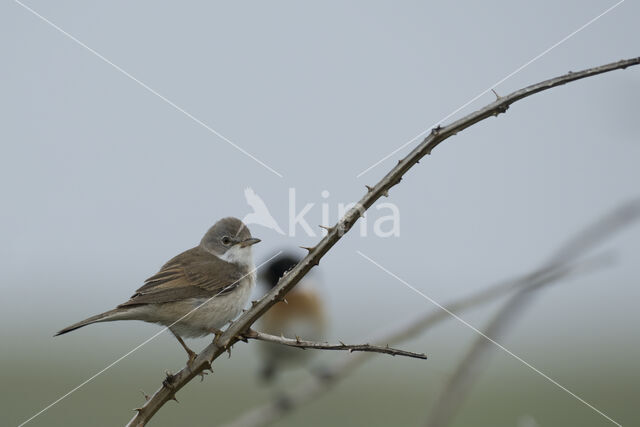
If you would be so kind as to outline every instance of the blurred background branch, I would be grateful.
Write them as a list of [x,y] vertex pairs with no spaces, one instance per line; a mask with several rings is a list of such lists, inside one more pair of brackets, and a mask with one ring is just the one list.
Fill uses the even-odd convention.
[[[545,266],[540,270],[540,274],[533,274],[531,283],[518,290],[502,307],[485,328],[482,335],[478,336],[464,357],[432,406],[426,426],[431,427],[444,427],[449,425],[462,405],[475,380],[479,375],[483,365],[483,361],[495,340],[504,335],[509,327],[514,325],[517,317],[522,315],[536,293],[549,284],[564,276],[596,266],[601,265],[602,256],[593,257],[583,261],[576,260],[619,231],[635,223],[640,216],[640,200],[633,200],[619,207],[562,245],[551,257]],[[600,411],[592,408],[616,424],[619,424]],[[544,279],[544,274],[551,273],[550,277]],[[580,398],[574,395],[578,399],[591,406]]]
[[504,335],[509,326],[513,326],[517,317],[523,313],[535,293],[544,287],[562,279],[568,278],[576,273],[603,266],[605,261],[610,260],[609,256],[596,256],[585,261],[556,270],[555,274],[535,280],[512,295],[489,323],[479,336],[475,340],[468,352],[460,362],[457,368],[431,407],[426,426],[431,427],[441,427],[448,426],[461,406],[474,381],[479,375],[483,365],[483,356],[487,356],[495,340]]
[[[562,244],[540,267],[524,275],[504,281],[450,303],[444,307],[451,312],[456,313],[493,301],[510,293],[515,292],[490,323],[485,332],[487,336],[494,337],[501,333],[512,318],[524,309],[532,294],[543,287],[602,266],[611,258],[600,254],[580,260],[607,240],[640,220],[640,199],[634,199],[618,207],[582,230]],[[313,376],[272,401],[247,411],[225,427],[252,427],[267,426],[304,405],[322,396],[368,360],[374,354],[363,354],[345,356],[324,369],[322,376]],[[485,337],[479,337],[441,393],[439,400],[429,418],[429,426],[446,426],[461,404],[466,390],[470,387],[479,365],[476,361],[490,342]],[[444,309],[424,314],[391,331],[369,340],[374,343],[398,344],[425,332],[450,316]]]

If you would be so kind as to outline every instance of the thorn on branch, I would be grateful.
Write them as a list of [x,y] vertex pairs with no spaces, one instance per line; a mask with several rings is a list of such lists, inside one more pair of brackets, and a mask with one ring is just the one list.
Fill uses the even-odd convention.
[[311,247],[299,246],[299,248],[307,250],[309,252],[311,252],[314,248],[315,247]]
[[367,192],[370,193],[373,191],[374,191],[374,187],[368,186],[370,185],[365,185],[366,189],[367,187]]
[[329,232],[333,231],[335,227],[326,226],[322,225],[319,225],[319,227],[327,231],[328,232]]
[[492,88],[491,90],[495,96],[496,97],[496,101],[498,101],[503,98]]
[[441,129],[442,129],[441,125],[438,125],[434,128],[432,128],[431,133],[431,135],[435,135],[434,136],[439,134]]

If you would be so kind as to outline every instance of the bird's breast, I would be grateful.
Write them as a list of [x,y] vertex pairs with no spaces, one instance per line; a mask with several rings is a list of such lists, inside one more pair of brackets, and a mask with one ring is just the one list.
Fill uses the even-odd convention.
[[170,328],[182,337],[191,338],[199,337],[211,334],[213,329],[220,329],[240,314],[250,298],[254,281],[248,276],[240,281],[239,285],[229,293],[215,296],[211,298],[192,298],[177,302],[164,304],[159,309],[165,312],[163,323],[168,326],[179,318],[185,317]]

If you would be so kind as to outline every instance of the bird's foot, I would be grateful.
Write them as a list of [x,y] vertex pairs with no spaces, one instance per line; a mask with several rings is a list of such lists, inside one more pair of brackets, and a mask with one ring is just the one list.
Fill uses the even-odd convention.
[[[214,334],[214,338],[212,342],[217,345],[219,345],[218,341],[224,332],[224,331],[221,330],[216,328],[212,328],[208,330]],[[227,351],[230,359],[231,355],[231,346],[228,345],[224,347],[224,350]]]
[[[187,365],[189,369],[193,369],[193,365],[198,355],[194,352],[192,350],[189,354],[189,359],[188,357]],[[202,371],[197,374],[200,376],[200,382],[203,382],[204,380],[205,375],[208,375],[208,372]]]
[[188,357],[187,366],[190,368],[192,368],[192,366],[196,359],[198,355],[193,351],[189,349],[188,351],[187,349]]
[[214,334],[214,336],[213,343],[217,343],[217,342],[222,334],[225,333],[221,330],[216,328],[211,328],[209,331]]
[[[187,366],[190,370],[194,368],[194,363],[198,356],[198,354],[193,351],[189,350],[188,351],[188,357]],[[212,373],[211,365],[209,365],[209,367],[203,370],[196,375],[200,375],[200,382],[204,381],[205,374],[206,376],[209,373],[204,371],[208,368]]]

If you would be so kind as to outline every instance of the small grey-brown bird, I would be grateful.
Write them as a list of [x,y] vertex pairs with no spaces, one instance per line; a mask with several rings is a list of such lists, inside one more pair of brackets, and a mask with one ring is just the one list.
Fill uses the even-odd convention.
[[178,255],[163,265],[159,272],[147,279],[129,300],[108,311],[88,318],[61,330],[56,335],[60,335],[93,323],[120,320],[140,320],[167,326],[186,351],[191,363],[197,355],[184,342],[182,338],[190,338],[220,333],[220,328],[240,314],[248,300],[255,282],[253,259],[251,247],[261,240],[252,237],[250,231],[243,222],[236,218],[229,217],[220,220],[207,231],[199,245]]

